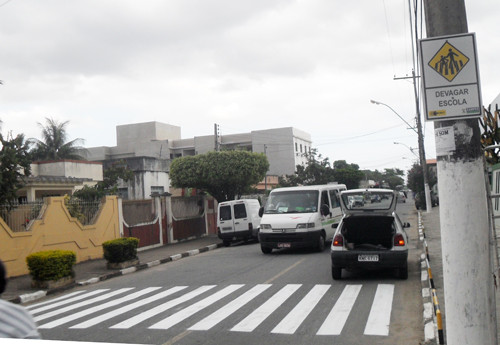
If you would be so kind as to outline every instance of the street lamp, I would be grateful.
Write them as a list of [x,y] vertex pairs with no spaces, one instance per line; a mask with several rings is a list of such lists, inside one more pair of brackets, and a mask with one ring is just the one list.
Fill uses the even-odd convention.
[[413,128],[403,117],[402,117],[391,107],[388,105],[384,103],[373,100],[371,100],[369,101],[373,104],[379,105],[383,105],[390,109],[393,113],[394,113],[404,122],[409,126],[409,129],[412,129],[418,136],[418,133],[414,126]]
[[397,144],[402,145],[408,148],[412,153],[414,155],[418,158],[419,156],[414,152],[415,148],[410,147],[403,143],[399,142],[394,142],[394,144]]
[[373,104],[383,105],[390,109],[394,113],[416,133],[418,137],[419,155],[420,165],[422,166],[424,182],[424,188],[426,204],[426,208],[427,212],[430,212],[432,206],[429,187],[428,182],[428,176],[426,160],[425,155],[425,150],[424,146],[422,128],[420,118],[417,105],[417,115],[416,119],[417,125],[417,129],[413,127],[401,116],[391,107],[384,103],[372,100],[369,101]]

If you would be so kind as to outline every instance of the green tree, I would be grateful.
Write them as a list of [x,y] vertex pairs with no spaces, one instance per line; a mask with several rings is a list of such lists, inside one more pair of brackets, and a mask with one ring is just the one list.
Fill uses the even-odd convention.
[[[488,146],[495,145],[500,145],[500,128],[498,127],[499,121],[499,115],[500,111],[497,104],[494,112],[491,111],[491,104],[488,109],[484,108],[483,117],[478,119],[481,127],[482,127],[481,140],[481,146],[483,150]],[[493,149],[485,150],[485,156],[487,163],[492,165],[496,164],[500,162],[500,148]]]
[[334,168],[333,172],[334,180],[339,183],[345,184],[348,189],[352,189],[359,188],[359,184],[365,175],[359,170],[359,166],[356,164],[349,164],[344,160],[339,160],[335,161],[333,166]]
[[38,124],[42,130],[42,140],[36,139],[34,138],[30,139],[30,144],[35,145],[31,151],[32,156],[34,161],[41,160],[51,160],[70,159],[81,160],[85,159],[78,152],[85,149],[78,144],[83,144],[84,140],[80,138],[78,138],[67,142],[67,134],[66,127],[70,121],[60,122],[46,117],[46,125]]
[[253,153],[246,151],[223,151],[221,152],[213,152],[192,156],[180,157],[173,160],[170,169],[170,177],[172,186],[179,188],[196,188],[207,192],[211,195],[219,202],[234,199],[251,190],[251,187],[263,180],[269,168],[269,163],[266,156],[261,153]]
[[334,182],[345,184],[348,189],[357,188],[364,175],[359,169],[359,166],[355,164],[349,164],[343,160],[335,161],[332,169],[328,158],[323,158],[314,148],[310,154],[306,154],[307,162],[305,165],[297,165],[296,168],[295,174],[279,178],[279,186],[282,187],[304,185],[319,185]]
[[423,170],[421,165],[417,163],[414,163],[414,164],[408,173],[408,188],[412,190],[413,192],[417,194],[421,192],[424,192],[424,185]]
[[303,185],[319,185],[334,181],[333,170],[330,165],[329,158],[322,158],[321,154],[317,154],[317,149],[312,149],[311,152],[306,154],[307,161],[305,165],[297,165],[294,174],[283,177],[279,177],[279,181],[278,183],[280,187],[285,187]]
[[11,134],[6,138],[0,133],[0,140],[2,147],[0,151],[0,204],[7,204],[12,205],[17,198],[17,192],[23,185],[23,179],[31,174],[31,167],[30,169],[31,160],[29,152],[29,145],[25,140],[24,135],[20,134],[13,138]]

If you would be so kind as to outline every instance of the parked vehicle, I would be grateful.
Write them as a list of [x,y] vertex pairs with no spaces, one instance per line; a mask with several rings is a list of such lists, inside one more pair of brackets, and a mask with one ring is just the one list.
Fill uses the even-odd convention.
[[261,220],[259,214],[260,204],[257,199],[242,199],[240,200],[233,200],[219,203],[218,208],[218,214],[217,225],[218,237],[223,240],[224,246],[229,246],[233,241],[244,240],[258,239],[258,235],[260,223]]
[[273,249],[286,248],[311,247],[323,252],[325,246],[325,241],[333,238],[334,230],[333,225],[339,222],[342,215],[340,208],[338,193],[346,189],[346,185],[340,184],[323,185],[277,188],[271,192],[265,206],[260,210],[262,217],[260,227],[259,238],[262,252],[266,254],[271,253]]
[[[332,279],[341,279],[343,269],[396,269],[398,276],[402,279],[408,279],[408,236],[404,228],[411,226],[409,223],[402,223],[395,211],[399,192],[387,189],[358,189],[345,191],[340,193],[340,204],[344,214],[335,232],[331,247]],[[379,195],[381,201],[376,203],[367,203],[362,207],[349,205],[349,199],[356,195],[360,195],[370,199],[375,195]]]
[[399,191],[398,198],[398,202],[405,203],[407,198],[405,193],[401,191]]

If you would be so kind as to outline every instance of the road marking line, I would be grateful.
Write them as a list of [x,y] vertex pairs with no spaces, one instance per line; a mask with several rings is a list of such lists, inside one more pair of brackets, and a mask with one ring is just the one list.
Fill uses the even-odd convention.
[[270,333],[293,334],[305,319],[312,311],[313,309],[330,287],[332,285],[315,285],[311,290],[296,306]]
[[146,288],[123,297],[110,301],[106,303],[95,306],[91,308],[85,309],[81,311],[56,320],[43,325],[40,325],[39,328],[47,329],[56,327],[69,322],[107,308],[115,306],[121,303],[129,301],[137,298],[156,290],[160,289],[160,287],[149,287],[151,288]]
[[232,314],[266,290],[272,285],[269,284],[261,284],[255,286],[244,294],[234,300],[222,308],[218,310],[188,329],[189,330],[208,330]]
[[95,325],[112,318],[125,313],[129,311],[143,306],[150,303],[166,297],[171,295],[188,287],[186,286],[177,286],[161,292],[149,297],[109,312],[90,319],[86,321],[70,327],[72,329],[81,329],[88,328]]
[[170,328],[180,322],[209,306],[228,295],[244,286],[244,284],[236,284],[228,286],[222,290],[192,305],[172,315],[161,321],[156,323],[149,327],[149,329],[161,329],[165,330]]
[[283,271],[278,274],[272,278],[264,282],[266,284],[270,283],[286,273],[300,264],[306,260],[305,258],[297,262]]
[[247,332],[251,332],[257,327],[270,315],[288,299],[294,292],[300,288],[302,284],[288,284],[275,294],[263,304],[239,323],[230,330],[232,331]]
[[394,292],[394,284],[379,284],[377,288],[364,333],[366,335],[375,335],[388,336],[389,332],[390,319]]
[[338,299],[331,311],[318,331],[317,335],[340,335],[343,328],[351,311],[361,289],[363,285],[347,285]]
[[112,329],[126,329],[167,310],[174,307],[195,297],[215,287],[215,285],[209,285],[207,286],[203,286],[186,294],[175,299],[162,304],[155,307],[122,322],[110,327]]

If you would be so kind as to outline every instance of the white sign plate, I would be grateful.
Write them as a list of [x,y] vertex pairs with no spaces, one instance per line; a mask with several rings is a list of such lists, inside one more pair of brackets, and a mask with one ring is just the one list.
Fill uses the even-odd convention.
[[477,62],[477,52],[474,32],[458,35],[425,39],[420,40],[422,75],[422,81],[426,119],[431,121],[440,120],[445,120],[480,117],[482,113],[482,106],[478,67]]

